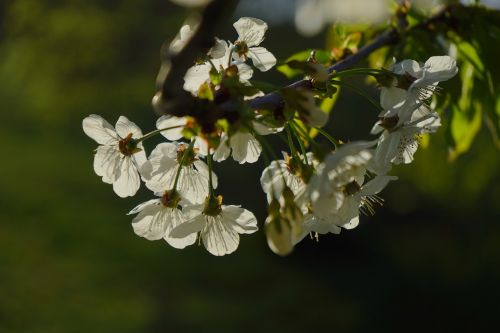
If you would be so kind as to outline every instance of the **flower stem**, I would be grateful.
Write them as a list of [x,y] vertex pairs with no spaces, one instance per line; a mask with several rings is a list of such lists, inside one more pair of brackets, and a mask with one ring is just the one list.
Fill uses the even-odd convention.
[[347,75],[377,75],[383,73],[387,73],[387,70],[382,69],[382,70],[370,68],[357,68],[353,69],[350,69],[339,72],[335,72],[331,77],[335,77]]
[[374,99],[361,89],[347,82],[335,80],[329,80],[332,84],[346,87],[350,89],[359,95],[365,98],[366,99],[375,107],[380,111],[383,111],[383,109],[378,102],[377,103]]
[[297,132],[302,135],[302,137],[306,139],[311,145],[317,145],[317,141],[316,143],[314,140],[306,131],[300,124],[298,124],[296,120],[293,120],[291,123],[293,126],[296,132]]
[[187,149],[183,152],[183,155],[179,164],[176,174],[175,181],[174,179],[173,191],[175,192],[177,188],[178,180],[179,180],[181,171],[187,155],[188,155],[193,148],[195,140],[192,140],[189,145]]
[[148,139],[162,132],[163,131],[179,128],[184,126],[182,125],[178,125],[176,126],[175,126],[159,129],[152,131],[146,134],[142,137],[136,140],[135,142],[138,143]]
[[299,160],[295,146],[292,139],[291,133],[290,124],[287,124],[285,128],[286,130],[287,135],[288,145],[290,148],[291,153],[294,158],[298,158],[296,159]]
[[208,181],[209,189],[209,197],[211,198],[215,198],[214,190],[213,187],[212,174],[213,166],[212,155],[210,152],[210,147],[207,156],[208,167],[209,177],[209,183]]
[[332,137],[332,136],[322,129],[320,128],[315,128],[316,130],[326,138],[336,147],[340,145],[342,144],[337,140]]
[[290,123],[290,128],[292,131],[300,147],[303,157],[305,164],[307,165],[309,164],[305,147],[301,137],[300,136],[297,130],[291,125],[294,123]]

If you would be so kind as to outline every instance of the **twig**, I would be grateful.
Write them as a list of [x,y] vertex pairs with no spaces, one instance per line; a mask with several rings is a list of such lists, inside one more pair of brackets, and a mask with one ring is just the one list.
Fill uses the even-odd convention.
[[[215,103],[209,104],[205,101],[200,100],[183,90],[183,78],[188,68],[192,66],[198,55],[212,46],[215,27],[221,22],[223,17],[231,10],[237,1],[231,0],[213,0],[204,10],[197,30],[192,38],[179,54],[167,56],[158,77],[158,91],[153,100],[154,109],[160,114],[169,114],[177,116],[194,116],[206,128],[212,127],[216,120],[222,118],[237,118],[237,106],[232,100],[226,101],[219,104]],[[371,42],[360,48],[359,51],[347,57],[328,68],[328,72],[341,71],[347,69],[377,50],[382,47],[398,43],[410,31],[419,29],[432,30],[433,25],[441,22],[447,24],[451,24],[450,15],[454,8],[462,5],[450,5],[435,15],[404,32],[391,28],[380,35]],[[284,101],[278,90],[254,99],[249,102],[250,109],[260,109],[275,110],[283,106]],[[311,80],[299,80],[285,87],[296,89],[313,89]]]

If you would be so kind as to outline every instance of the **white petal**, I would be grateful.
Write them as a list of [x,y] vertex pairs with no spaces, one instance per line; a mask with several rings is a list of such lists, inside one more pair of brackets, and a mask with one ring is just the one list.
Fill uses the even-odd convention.
[[133,215],[138,213],[145,209],[147,207],[153,205],[157,205],[161,203],[160,199],[152,199],[138,205],[131,210],[127,215]]
[[251,134],[247,132],[238,132],[230,138],[230,145],[232,149],[232,154],[233,158],[241,164],[246,163],[253,163],[257,161],[260,155],[262,148],[260,144],[255,137]]
[[121,197],[126,197],[135,195],[140,186],[140,177],[136,166],[131,158],[126,156],[121,158],[120,165],[120,173],[117,179],[113,184],[113,188],[116,194]]
[[206,221],[205,220],[205,216],[200,213],[194,217],[180,224],[171,231],[169,235],[170,238],[176,238],[183,239],[202,230]]
[[210,216],[205,217],[207,223],[201,235],[205,248],[212,254],[216,256],[222,256],[234,252],[237,248],[239,244],[239,236],[236,230],[233,229],[231,224],[225,222],[220,214],[214,217]]
[[216,149],[213,156],[213,160],[219,162],[226,160],[229,156],[231,152],[231,149],[228,144],[228,138],[227,134],[223,133],[221,137],[219,145]]
[[214,46],[210,49],[209,54],[213,59],[219,59],[225,56],[228,48],[228,46],[227,42],[216,37]]
[[406,90],[394,87],[389,88],[381,88],[380,101],[381,106],[384,110],[388,110],[392,108],[397,106],[406,101],[407,97],[407,92]]
[[92,114],[85,118],[82,122],[82,126],[85,134],[94,140],[98,143],[104,145],[112,145],[116,143],[120,139],[114,128],[105,119],[98,115]]
[[177,117],[169,115],[164,115],[159,118],[156,123],[157,129],[163,129],[176,126],[181,126],[181,127],[173,129],[162,131],[161,134],[166,138],[171,141],[175,141],[181,139],[183,136],[182,132],[187,122],[187,117]]
[[[198,160],[194,162],[194,166],[195,166],[197,170],[200,174],[201,175],[207,179],[209,179],[208,167],[206,163],[205,162],[201,160]],[[214,189],[217,188],[218,184],[218,179],[215,173],[212,170],[212,184]]]
[[373,195],[377,194],[383,190],[387,185],[390,182],[388,181],[397,180],[397,177],[393,176],[387,176],[383,175],[381,176],[377,176],[365,184],[363,185],[361,194],[366,196],[369,195]]
[[265,125],[257,121],[252,121],[252,125],[256,133],[260,135],[266,135],[275,134],[281,132],[283,129],[283,127],[273,128],[268,127]]
[[222,214],[224,222],[232,226],[232,228],[241,234],[250,234],[256,232],[258,229],[257,224],[257,220],[252,212],[240,207],[231,205],[229,206],[223,206]]
[[209,74],[211,67],[207,64],[203,64],[201,65],[196,65],[188,69],[185,75],[184,80],[185,81],[183,87],[186,91],[191,92],[195,96],[197,96],[200,87],[203,83],[209,79]]
[[331,222],[328,218],[320,218],[311,214],[309,214],[304,217],[304,230],[307,235],[310,232],[316,232],[320,234],[325,234],[329,233],[338,234],[341,232],[341,228],[335,224]]
[[191,245],[196,241],[197,237],[197,233],[192,233],[183,238],[175,238],[170,236],[172,230],[183,223],[185,223],[185,219],[182,213],[179,209],[173,208],[168,208],[168,216],[169,222],[167,226],[164,238],[167,242],[171,246],[178,249],[182,249],[187,246]]
[[273,54],[263,47],[251,47],[248,52],[248,57],[252,59],[253,65],[261,71],[266,71],[270,69],[275,65],[277,61]]
[[138,236],[143,237],[151,241],[156,240],[162,239],[165,235],[167,227],[170,222],[166,214],[168,209],[161,205],[150,205],[143,208],[135,218],[133,219],[132,224],[134,231]]
[[233,24],[239,36],[237,41],[242,41],[246,42],[247,46],[250,47],[259,45],[263,40],[268,27],[266,23],[260,19],[248,17],[243,17]]
[[126,137],[131,133],[132,133],[132,138],[137,139],[141,137],[142,137],[142,132],[138,126],[134,123],[129,120],[124,116],[120,116],[115,126],[116,128],[117,133],[119,134],[121,138],[125,138]]
[[359,224],[359,216],[355,216],[347,223],[343,225],[343,229],[344,228],[348,230],[356,228]]
[[168,189],[170,189],[173,184],[178,167],[178,164],[176,159],[177,147],[174,143],[161,143],[153,150],[148,160],[141,166],[140,171],[141,174],[146,183],[146,186],[151,190],[155,192],[162,192]]
[[111,146],[99,146],[96,150],[94,157],[94,164],[93,162],[94,170],[97,175],[101,176],[103,181],[109,184],[113,183],[116,179],[119,173],[119,168],[122,155],[118,150],[117,147]]
[[194,203],[203,203],[209,192],[208,185],[208,178],[207,178],[201,174],[191,166],[186,166],[181,169],[177,185],[177,189],[182,197],[186,198],[189,202]]
[[447,80],[453,77],[457,74],[458,70],[455,59],[449,56],[432,56],[426,61],[424,66],[425,76],[425,80],[428,81],[434,82]]
[[391,71],[392,71],[397,74],[401,75],[408,74],[415,78],[417,78],[421,76],[421,67],[419,63],[417,61],[409,59],[407,59],[402,61],[391,66]]
[[253,74],[253,69],[248,65],[244,63],[237,64],[237,65],[240,81],[245,82],[249,81],[252,78]]

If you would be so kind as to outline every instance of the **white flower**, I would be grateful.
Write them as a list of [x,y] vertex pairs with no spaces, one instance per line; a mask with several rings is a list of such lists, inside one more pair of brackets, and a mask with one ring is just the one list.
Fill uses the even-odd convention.
[[155,240],[164,239],[170,245],[175,248],[181,249],[192,244],[196,241],[196,235],[188,235],[184,238],[174,238],[170,237],[170,232],[176,227],[186,221],[185,215],[182,210],[178,208],[178,199],[170,198],[172,191],[166,191],[160,199],[156,199],[150,200],[139,205],[127,214],[129,215],[138,214],[132,221],[133,230],[138,236],[143,237],[151,241]]
[[[367,215],[374,215],[374,205],[383,205],[383,200],[376,195],[383,190],[387,185],[389,181],[397,179],[398,177],[382,175],[377,175],[365,184],[359,183],[355,180],[345,185],[343,189],[345,196],[342,204],[338,210],[329,215],[327,219],[328,223],[347,229],[354,229],[359,223],[359,213],[360,211]],[[312,226],[313,230],[316,226]]]
[[250,133],[245,131],[238,131],[229,137],[227,134],[223,133],[218,147],[215,149],[213,159],[218,162],[225,160],[231,154],[234,160],[241,164],[246,163],[253,163],[257,161],[262,151],[262,147],[258,140]]
[[[242,82],[248,82],[254,73],[251,67],[241,62],[230,62],[231,47],[225,41],[217,40],[216,46],[217,50],[212,49],[214,53],[218,56],[224,51],[223,56],[221,57],[212,59],[211,61],[217,70],[226,69],[229,65],[233,64],[237,66],[240,80]],[[195,96],[197,96],[201,85],[210,79],[210,72],[213,66],[207,62],[202,64],[194,66],[188,69],[184,78],[184,89],[190,92]]]
[[[183,198],[192,203],[201,203],[208,194],[208,183],[209,177],[207,165],[201,160],[195,150],[189,152],[185,143],[169,143],[160,143],[152,152],[148,160],[144,164],[140,170],[146,185],[151,191],[163,193],[167,189],[172,189],[174,184],[177,173],[179,172],[178,180],[176,189]],[[214,189],[217,187],[217,178],[212,171]],[[185,158],[183,159],[183,154],[187,154]]]
[[266,23],[259,19],[248,17],[243,17],[233,24],[238,34],[238,38],[235,43],[233,56],[236,60],[245,61],[249,58],[252,60],[254,66],[258,68],[261,71],[266,71],[273,67],[277,61],[273,54],[269,52],[266,48],[258,46],[264,39],[265,31],[266,33],[268,27]]
[[177,238],[184,238],[190,235],[200,233],[201,239],[206,249],[212,254],[216,256],[222,256],[234,252],[237,248],[239,244],[239,234],[251,234],[258,230],[256,217],[251,212],[238,206],[228,205],[230,206],[221,205],[218,213],[214,214],[205,214],[203,205],[188,206],[185,209],[187,215],[192,216],[191,219],[179,225],[171,232],[170,237]]
[[[300,174],[300,170],[297,169],[296,162],[287,154],[283,152],[284,160],[276,160],[271,162],[270,165],[263,170],[260,180],[262,189],[266,194],[269,203],[274,198],[279,198],[285,186],[289,187],[292,191],[295,197],[302,197],[306,189],[306,184]],[[307,153],[308,163],[311,165],[317,165],[317,163],[314,159],[312,153]]]
[[320,128],[326,125],[328,121],[329,117],[327,113],[322,110],[317,104],[314,95],[311,91],[305,90],[301,90],[301,94],[302,98],[299,98],[297,101],[299,104],[298,112],[299,116],[304,123],[311,127],[316,127]]
[[313,175],[308,185],[308,192],[311,200],[313,213],[316,216],[323,218],[338,210],[342,205],[346,195],[344,190],[346,185],[354,181],[362,184],[366,170],[366,166],[372,157],[372,153],[367,148],[373,146],[375,142],[356,142],[343,145],[334,152],[328,155],[323,162],[318,165],[316,174]]
[[142,137],[142,133],[139,127],[125,117],[121,115],[114,128],[104,119],[100,116],[94,114],[85,118],[82,123],[85,134],[92,138],[100,145],[96,150],[94,158],[94,169],[97,175],[102,177],[103,182],[113,184],[114,192],[121,197],[126,197],[135,195],[140,186],[140,176],[138,170],[146,160],[146,156],[141,143],[134,141]]
[[157,119],[156,124],[157,129],[161,130],[167,128],[178,126],[178,128],[173,128],[166,130],[160,132],[164,137],[171,141],[175,141],[179,140],[183,137],[183,133],[184,128],[188,123],[190,118],[186,117],[178,117],[170,115],[164,115]]
[[455,76],[458,71],[455,59],[449,56],[432,56],[423,65],[413,60],[406,60],[392,65],[390,71],[398,75],[389,87],[382,87],[380,99],[382,108],[386,109],[390,109],[405,102],[410,101],[410,105],[415,101],[419,102],[428,100],[437,89],[438,83],[449,79]]
[[435,112],[429,113],[423,105],[413,113],[410,120],[400,125],[392,126],[397,123],[397,119],[388,118],[380,120],[374,127],[371,133],[376,133],[382,128],[387,128],[381,135],[374,153],[374,157],[372,163],[372,167],[377,174],[386,174],[391,168],[393,164],[410,164],[413,160],[413,156],[418,147],[421,134],[429,133],[433,133],[439,128],[441,124],[439,115]]

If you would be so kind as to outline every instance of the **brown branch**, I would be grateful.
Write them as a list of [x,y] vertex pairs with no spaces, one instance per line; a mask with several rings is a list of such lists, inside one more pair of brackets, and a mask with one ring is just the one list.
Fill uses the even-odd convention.
[[204,9],[201,15],[198,27],[192,37],[179,53],[173,53],[166,47],[163,57],[162,65],[157,78],[157,93],[153,99],[153,105],[157,114],[170,114],[180,116],[186,115],[187,110],[192,110],[197,108],[197,99],[183,89],[183,81],[186,71],[193,65],[200,54],[207,51],[213,46],[215,33],[218,26],[225,21],[224,18],[232,13],[238,1],[232,0],[213,0]]

